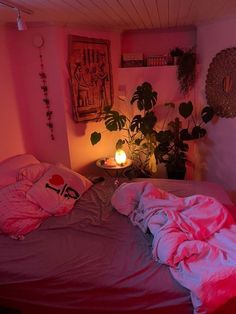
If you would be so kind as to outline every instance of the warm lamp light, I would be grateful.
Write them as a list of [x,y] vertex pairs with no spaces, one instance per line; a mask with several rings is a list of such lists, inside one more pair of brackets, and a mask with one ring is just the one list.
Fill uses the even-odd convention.
[[115,156],[115,160],[117,164],[121,166],[125,164],[127,159],[125,151],[121,149],[117,149],[119,150],[116,150]]

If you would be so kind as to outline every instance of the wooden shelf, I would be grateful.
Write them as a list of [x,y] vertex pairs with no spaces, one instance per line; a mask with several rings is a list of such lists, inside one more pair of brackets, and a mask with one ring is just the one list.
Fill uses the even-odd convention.
[[175,68],[175,70],[177,66],[175,65],[164,65],[160,66],[147,66],[131,67],[119,67],[119,69],[130,69],[128,70],[137,69],[149,69],[164,68]]

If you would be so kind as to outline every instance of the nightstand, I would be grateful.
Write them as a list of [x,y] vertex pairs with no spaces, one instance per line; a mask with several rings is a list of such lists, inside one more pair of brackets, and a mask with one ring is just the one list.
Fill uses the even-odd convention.
[[103,169],[109,176],[114,178],[114,183],[116,187],[119,185],[119,179],[123,174],[124,170],[131,166],[132,166],[132,161],[131,159],[127,159],[124,165],[118,165],[114,163],[113,165],[110,165],[106,163],[110,158],[102,158],[96,161],[96,166]]

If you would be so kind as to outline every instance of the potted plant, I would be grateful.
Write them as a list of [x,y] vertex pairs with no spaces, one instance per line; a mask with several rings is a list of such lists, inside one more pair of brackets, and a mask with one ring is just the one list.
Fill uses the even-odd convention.
[[[178,110],[180,115],[185,119],[188,119],[188,127],[183,129],[182,125],[182,121],[177,117],[171,121],[167,125],[167,129],[159,131],[156,138],[159,143],[156,147],[154,152],[157,162],[164,163],[166,167],[167,173],[168,178],[173,179],[184,179],[186,171],[186,165],[187,157],[186,153],[189,151],[189,146],[186,142],[204,137],[206,134],[206,129],[202,127],[203,122],[205,124],[209,122],[214,116],[214,112],[211,107],[207,106],[202,109],[201,114],[197,122],[193,115],[193,105],[191,101],[187,102],[180,103]],[[191,127],[190,120],[193,121],[193,126]],[[174,104],[170,102],[171,107],[173,108]]]
[[[115,110],[110,107],[105,108],[103,115],[105,127],[108,131],[113,132],[119,131],[123,133],[123,136],[116,142],[116,149],[121,147],[126,144],[130,152],[130,157],[133,161],[133,167],[130,172],[130,176],[149,176],[156,171],[156,162],[154,152],[156,145],[156,132],[154,129],[157,119],[154,113],[153,109],[157,101],[157,92],[152,90],[152,85],[145,81],[142,85],[138,86],[132,97],[131,102],[130,100],[131,105],[136,104],[140,114],[130,117]],[[101,133],[96,131],[91,134],[90,140],[93,146],[101,140]]]
[[177,71],[177,78],[179,82],[180,86],[180,91],[184,94],[188,94],[191,89],[193,88],[196,78],[196,53],[194,48],[193,48],[184,52],[179,59]]
[[179,63],[179,58],[183,55],[184,51],[181,49],[177,47],[175,48],[170,51],[170,54],[173,60],[173,64],[176,65]]

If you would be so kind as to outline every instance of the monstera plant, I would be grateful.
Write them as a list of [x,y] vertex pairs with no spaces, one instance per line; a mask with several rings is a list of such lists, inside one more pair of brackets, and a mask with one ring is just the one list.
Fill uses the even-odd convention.
[[[182,128],[182,122],[178,116],[173,120],[168,122],[167,129],[159,131],[157,134],[156,139],[159,143],[156,147],[154,152],[157,162],[161,163],[165,163],[167,171],[168,178],[177,179],[184,179],[186,170],[187,153],[189,149],[188,141],[195,140],[201,138],[205,136],[207,132],[203,125],[209,122],[213,118],[214,114],[212,107],[207,106],[203,108],[199,117],[194,116],[193,111],[193,105],[191,101],[180,103],[178,110],[181,117],[188,120],[188,128]],[[170,103],[166,104],[173,108],[176,104]]]
[[[115,110],[110,107],[106,107],[103,114],[105,128],[111,132],[121,132],[122,136],[116,143],[116,149],[126,144],[130,152],[130,157],[133,161],[133,167],[131,170],[130,176],[149,176],[156,171],[156,162],[154,152],[156,145],[156,137],[157,133],[154,129],[157,119],[154,113],[153,109],[157,101],[157,92],[152,89],[152,85],[145,81],[142,85],[138,86],[132,97],[131,102],[130,100],[131,105],[137,104],[136,105],[140,113],[130,117]],[[97,144],[102,138],[102,133],[94,131],[91,135],[90,140],[93,145]]]

